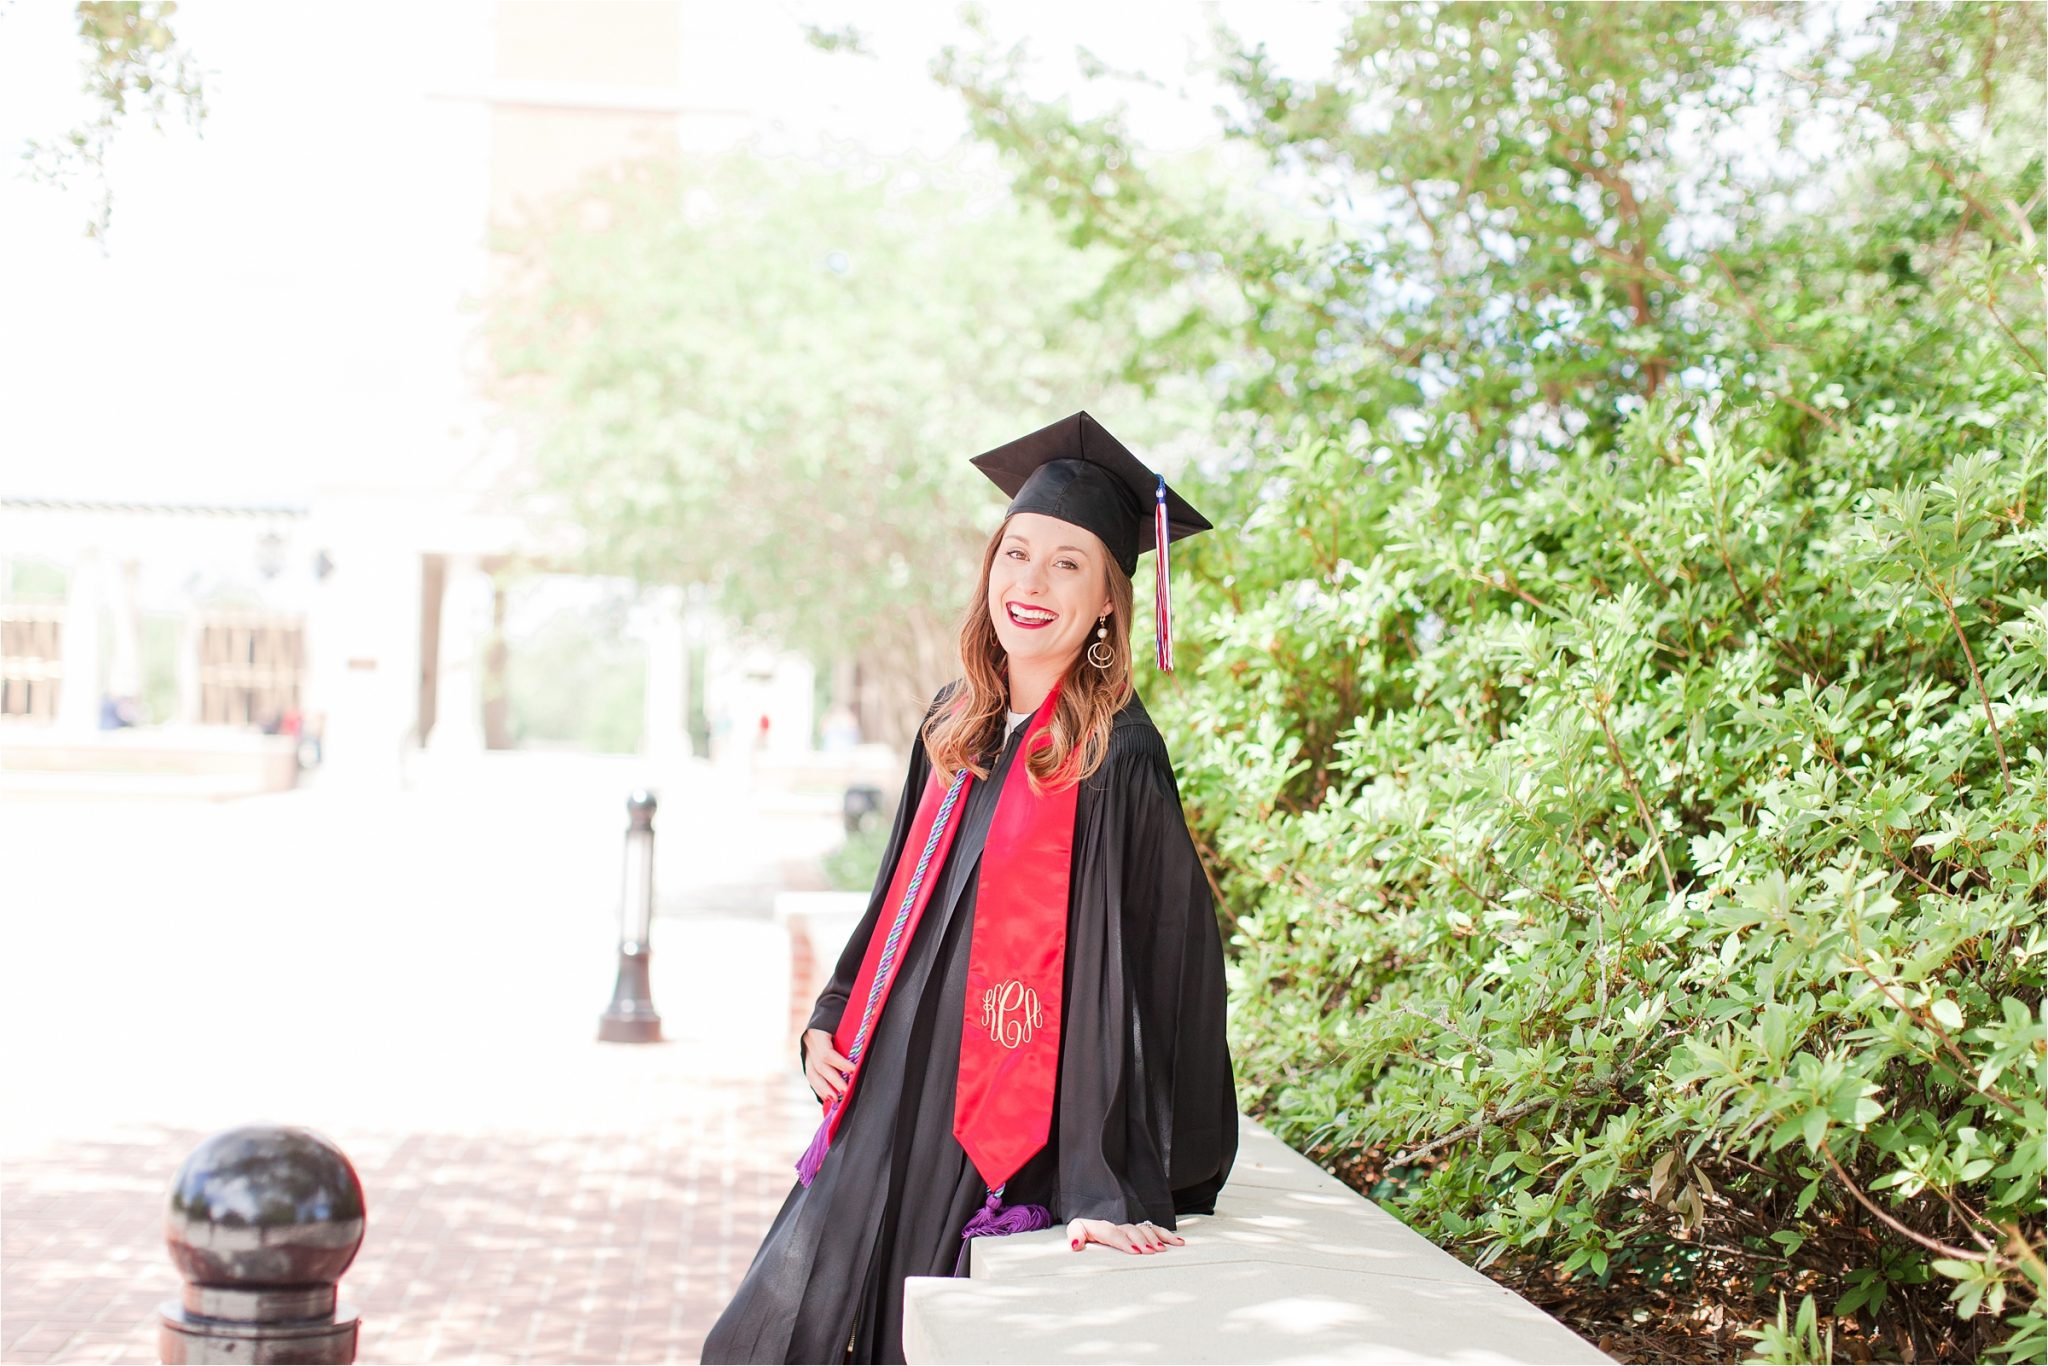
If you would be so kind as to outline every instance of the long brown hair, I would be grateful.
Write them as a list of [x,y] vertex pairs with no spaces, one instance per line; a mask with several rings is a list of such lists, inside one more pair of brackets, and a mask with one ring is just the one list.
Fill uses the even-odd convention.
[[[1051,741],[1027,758],[1027,771],[1034,792],[1091,776],[1107,756],[1113,718],[1134,693],[1129,632],[1133,593],[1131,580],[1107,554],[1096,557],[1105,567],[1112,610],[1105,643],[1115,656],[1109,667],[1100,669],[1087,661],[1087,649],[1096,642],[1092,632],[1064,673],[1049,728]],[[960,623],[959,642],[963,679],[947,703],[925,723],[920,732],[934,769],[945,783],[964,767],[979,780],[988,778],[989,768],[978,759],[1002,734],[1008,702],[1004,652],[989,613],[988,592],[992,565],[1009,520],[1005,518],[988,540],[975,590]]]

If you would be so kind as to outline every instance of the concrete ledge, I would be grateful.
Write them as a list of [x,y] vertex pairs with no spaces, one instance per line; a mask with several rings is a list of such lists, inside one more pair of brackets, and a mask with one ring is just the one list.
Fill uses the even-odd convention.
[[1075,1254],[1059,1229],[974,1241],[969,1278],[913,1277],[906,1279],[903,1347],[909,1363],[1039,1361],[1449,1363],[1605,1363],[1609,1358],[1542,1310],[1457,1260],[1284,1145],[1255,1121],[1240,1117],[1240,1152],[1215,1214],[1180,1219],[1185,1245],[1143,1258],[1093,1245]]
[[844,790],[853,785],[875,786],[888,798],[901,787],[904,755],[888,745],[868,743],[837,750],[766,751],[753,757],[753,774],[757,788],[798,792],[809,791],[826,796],[834,813],[838,812]]
[[203,796],[290,790],[298,781],[297,741],[291,737],[223,727],[146,727],[104,731],[65,732],[42,724],[11,722],[0,724],[0,775],[65,775],[76,781],[100,774],[115,780],[117,790],[135,778],[157,779],[170,791],[185,783]]
[[807,1019],[812,1004],[823,989],[840,954],[865,912],[871,893],[840,891],[798,892],[776,892],[773,902],[773,919],[789,931],[794,963],[792,993],[802,1019]]

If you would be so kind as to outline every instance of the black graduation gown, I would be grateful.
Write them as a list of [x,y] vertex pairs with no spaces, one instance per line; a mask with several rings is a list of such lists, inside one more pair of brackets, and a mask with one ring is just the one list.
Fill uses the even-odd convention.
[[[1077,1217],[1174,1227],[1177,1213],[1211,1213],[1237,1150],[1236,1102],[1226,1038],[1222,949],[1210,892],[1189,836],[1165,745],[1136,695],[1116,716],[1108,756],[1077,796],[1059,1065],[1051,1139],[1006,1185],[1005,1204],[1045,1204],[1058,1225]],[[743,1280],[705,1342],[703,1362],[900,1362],[904,1276],[966,1274],[962,1229],[987,1196],[986,1186],[952,1133],[955,1083],[979,858],[1003,781],[1029,723],[1012,730],[988,779],[972,781],[957,834],[867,1046],[864,1072],[814,1184],[794,1183]],[[918,742],[866,914],[850,938],[806,1028],[836,1028],[870,937],[884,913],[889,886],[931,767]]]

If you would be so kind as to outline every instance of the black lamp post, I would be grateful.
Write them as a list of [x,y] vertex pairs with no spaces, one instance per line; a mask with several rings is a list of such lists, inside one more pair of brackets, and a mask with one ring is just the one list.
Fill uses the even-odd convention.
[[629,797],[620,904],[619,963],[613,997],[600,1022],[599,1041],[638,1043],[660,1042],[660,1019],[652,1003],[649,972],[649,943],[653,906],[653,823],[657,802],[653,792],[639,789]]

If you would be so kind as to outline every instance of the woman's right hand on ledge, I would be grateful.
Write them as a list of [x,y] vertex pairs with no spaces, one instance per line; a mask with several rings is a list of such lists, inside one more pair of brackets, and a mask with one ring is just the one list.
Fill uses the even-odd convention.
[[832,1032],[820,1029],[809,1029],[804,1032],[806,1072],[806,1079],[822,1104],[844,1094],[852,1063],[834,1049]]

